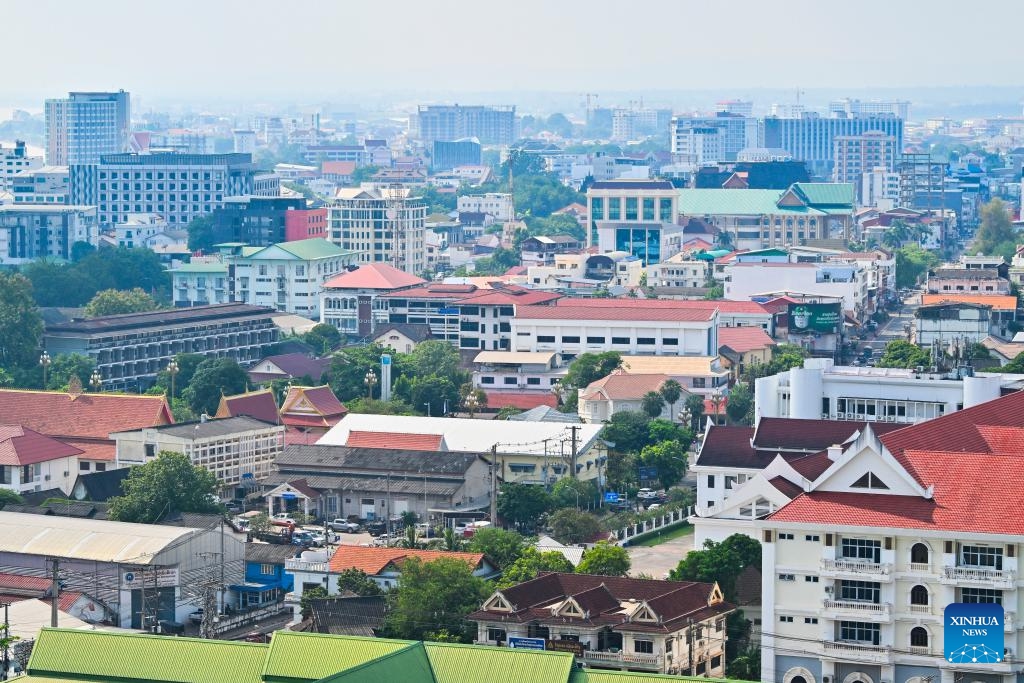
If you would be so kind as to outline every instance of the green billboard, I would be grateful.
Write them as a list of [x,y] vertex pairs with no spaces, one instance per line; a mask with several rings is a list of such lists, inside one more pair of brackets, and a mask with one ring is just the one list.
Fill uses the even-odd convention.
[[807,333],[830,334],[838,333],[839,327],[842,322],[842,311],[840,303],[790,303],[788,307],[789,329],[790,333]]

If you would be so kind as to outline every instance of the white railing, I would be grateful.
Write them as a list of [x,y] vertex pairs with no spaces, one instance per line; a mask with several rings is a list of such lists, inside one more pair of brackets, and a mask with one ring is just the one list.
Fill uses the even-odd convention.
[[662,655],[654,654],[625,653],[619,652],[595,651],[585,650],[581,659],[605,663],[626,664],[660,669],[662,665]]
[[911,562],[909,565],[909,571],[914,573],[923,574],[927,574],[931,573],[931,567],[929,563],[915,563]]
[[862,560],[848,559],[823,559],[821,565],[822,571],[826,573],[843,574],[851,574],[881,577],[888,577],[892,566],[888,564],[867,562]]
[[930,605],[909,604],[908,607],[908,611],[912,613],[919,613],[930,614],[932,610]]
[[889,663],[892,658],[891,648],[887,646],[865,644],[852,642],[834,641],[824,641],[823,651],[825,656],[840,657],[881,664]]
[[1012,588],[1015,582],[1015,572],[1010,570],[1002,570],[987,568],[952,566],[943,567],[942,581],[946,583],[965,582],[986,584],[999,587]]
[[286,571],[302,571],[318,573],[327,573],[329,568],[329,563],[325,561],[305,561],[298,559],[286,559],[285,564]]
[[875,603],[845,600],[825,599],[822,604],[826,610],[845,612],[854,612],[866,616],[875,616],[885,618],[889,617],[890,607],[889,603]]

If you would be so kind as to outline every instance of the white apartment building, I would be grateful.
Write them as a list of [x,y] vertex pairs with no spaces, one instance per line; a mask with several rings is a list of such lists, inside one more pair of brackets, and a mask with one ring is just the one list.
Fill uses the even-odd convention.
[[364,265],[329,279],[322,285],[320,322],[332,325],[345,334],[356,335],[361,338],[367,337],[379,326],[387,324],[389,313],[388,301],[380,297],[387,293],[427,284],[422,278],[400,271],[389,265],[381,263]]
[[1020,375],[978,372],[972,376],[956,377],[912,369],[837,366],[831,359],[807,358],[802,367],[757,379],[755,383],[755,419],[766,417],[842,420],[911,424],[939,417],[999,397],[1003,389],[1018,388],[1024,381]]
[[992,333],[995,322],[992,307],[981,303],[963,302],[951,302],[920,306],[914,313],[914,342],[929,350],[935,345],[944,350],[954,347],[963,347],[970,343],[979,343]]
[[691,128],[680,128],[675,131],[673,157],[674,163],[698,166],[712,165],[723,159],[722,135],[718,128],[710,127],[693,127]]
[[69,170],[67,166],[40,166],[40,167],[15,174],[10,183],[9,188],[14,197],[14,204],[67,204],[69,200]]
[[195,257],[188,263],[182,264],[171,271],[173,299],[175,307],[186,307],[230,303],[231,290],[228,278],[229,269],[227,264],[216,257]]
[[69,495],[79,474],[79,455],[83,455],[83,451],[77,447],[15,424],[0,425],[0,451],[4,452],[0,466],[0,488],[20,494],[56,488]]
[[269,423],[247,416],[240,416],[152,427],[139,430],[110,434],[116,443],[116,467],[128,467],[148,463],[163,450],[188,455],[193,464],[213,473],[226,493],[233,493],[236,486],[251,492],[251,488],[271,473],[275,459],[283,452],[285,427]]
[[515,214],[512,195],[508,193],[486,193],[481,195],[464,195],[457,198],[456,210],[460,213],[482,213],[491,216],[495,222],[502,222],[515,220]]
[[25,141],[16,141],[14,148],[0,145],[0,191],[7,191],[11,190],[14,177],[20,173],[43,167],[44,162],[42,157],[28,155]]
[[[1024,672],[1022,623],[1024,596],[1018,558],[1024,538],[1020,515],[1007,513],[1023,506],[1019,411],[1024,407],[1024,394],[1016,393],[920,425],[879,435],[867,426],[856,439],[800,461],[774,460],[775,472],[764,471],[732,495],[745,506],[757,503],[757,490],[769,475],[792,487],[792,499],[754,524],[762,544],[763,599],[762,680],[786,683],[881,681],[953,683],[964,681],[1015,683]],[[994,603],[1002,606],[1003,649],[961,659],[945,640],[943,610],[949,603]]]
[[841,299],[843,310],[852,312],[858,319],[868,312],[868,274],[866,269],[856,263],[843,264],[825,263],[732,263],[725,267],[724,295],[727,300],[749,301],[752,297],[776,294],[795,294],[807,297],[827,297]]
[[98,245],[98,228],[96,207],[89,206],[37,204],[13,204],[0,206],[0,264],[21,264],[38,258],[51,257],[67,260],[71,259],[71,248],[75,242],[85,242],[94,246]]
[[493,390],[550,392],[564,377],[568,370],[556,352],[547,352],[481,351],[473,360],[475,368],[472,374],[472,380],[474,387],[489,391]]
[[154,214],[129,214],[125,222],[113,226],[112,231],[118,247],[139,248],[146,246],[147,240],[166,231],[169,226],[161,215]]
[[428,208],[422,199],[410,196],[410,189],[401,186],[375,189],[341,188],[328,208],[329,239],[343,249],[359,252],[359,263],[388,263],[407,273],[418,274],[425,270],[425,223]]
[[680,252],[657,264],[653,264],[647,268],[648,279],[647,284],[652,287],[679,288],[700,288],[705,286],[708,279],[710,262],[693,258],[690,254]]
[[899,200],[900,184],[900,174],[882,167],[875,167],[863,172],[859,182],[858,202],[861,206],[874,207],[880,210],[890,210],[896,206]]

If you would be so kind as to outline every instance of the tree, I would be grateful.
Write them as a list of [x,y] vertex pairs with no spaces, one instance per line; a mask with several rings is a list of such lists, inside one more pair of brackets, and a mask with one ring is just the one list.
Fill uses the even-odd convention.
[[[379,379],[380,355],[387,353],[392,355],[392,373],[396,380],[404,374],[405,354],[394,354],[391,350],[376,343],[360,346],[348,347],[332,356],[330,372],[330,385],[333,392],[347,405],[350,400],[367,396],[368,391],[364,377],[372,369]],[[379,383],[374,390],[375,395],[379,395]]]
[[[174,383],[176,396],[180,397],[182,390],[189,385],[199,365],[207,359],[204,355],[193,353],[178,353],[173,358],[178,368]],[[170,376],[165,365],[158,374],[155,385],[161,389],[160,393],[169,393],[171,386]]]
[[525,547],[517,560],[503,570],[501,579],[496,587],[501,589],[536,578],[540,572],[549,572],[572,573],[574,568],[570,562],[560,553],[555,551],[541,552],[532,547]]
[[267,532],[270,527],[270,516],[266,513],[262,512],[249,518],[249,529],[253,535],[259,535]]
[[460,403],[462,407],[468,413],[470,417],[473,417],[476,411],[486,407],[488,403],[488,398],[486,392],[482,389],[478,388],[474,388],[471,382],[467,382],[459,388]]
[[406,365],[409,373],[413,376],[423,377],[433,375],[446,378],[456,386],[460,386],[469,380],[467,373],[460,368],[460,359],[459,352],[448,342],[441,340],[428,340],[418,344],[408,356]]
[[924,249],[917,244],[910,244],[895,250],[895,279],[897,288],[911,288],[916,286],[921,277],[940,262],[939,257],[932,252]]
[[637,411],[624,411],[613,414],[602,431],[602,439],[614,444],[613,448],[616,452],[629,453],[638,453],[648,443],[651,418],[645,413]]
[[7,369],[22,368],[34,368],[38,362],[43,328],[43,323],[32,296],[32,282],[22,274],[0,272],[0,366]]
[[726,412],[730,420],[737,424],[752,424],[753,397],[749,384],[743,382],[739,382],[731,388],[726,408]]
[[450,527],[445,527],[442,536],[443,546],[444,550],[451,552],[461,551],[464,545],[464,540],[455,534],[454,530]]
[[0,489],[0,510],[8,503],[17,504],[24,504],[24,499],[17,493],[9,489]]
[[524,240],[526,237],[564,235],[569,235],[583,242],[586,237],[586,229],[573,217],[566,214],[555,214],[545,218],[534,216],[528,216],[524,219],[527,226],[527,234],[522,236]]
[[748,646],[742,650],[734,657],[727,660],[727,669],[726,674],[728,678],[734,680],[753,681],[757,681],[761,680],[761,653],[760,648],[753,646]]
[[54,357],[48,372],[46,389],[60,390],[68,386],[72,376],[77,376],[83,387],[89,387],[91,376],[95,368],[95,362],[91,357],[81,354],[75,353],[71,354],[61,354]]
[[444,557],[425,563],[416,558],[408,558],[402,565],[402,571],[386,623],[389,636],[420,641],[433,632],[443,630],[454,636],[461,642],[470,642],[476,634],[476,625],[466,621],[465,616],[478,608],[489,592],[487,584],[481,579],[473,575],[473,570],[464,560]]
[[661,394],[656,391],[649,391],[641,398],[641,407],[644,413],[653,418],[659,417],[664,409],[665,402]]
[[920,366],[931,366],[931,357],[929,353],[916,345],[906,340],[897,339],[887,343],[881,358],[877,363],[878,367],[899,368],[912,368]]
[[662,385],[659,390],[660,395],[669,408],[669,420],[674,420],[673,410],[675,405],[681,398],[683,391],[682,385],[676,379],[668,379]]
[[[548,217],[555,211],[573,203],[586,204],[585,196],[564,184],[553,174],[525,174],[515,171],[514,179],[513,201],[518,213],[535,216]],[[524,155],[530,158],[526,163],[538,166],[543,163],[539,155]],[[501,177],[508,180],[507,167]]]
[[998,369],[999,372],[1017,374],[1024,374],[1024,353],[1020,353],[1007,364]]
[[512,564],[521,557],[525,547],[525,540],[522,535],[514,531],[505,530],[494,526],[489,526],[477,530],[468,544],[468,551],[482,553],[500,569],[504,569]]
[[640,462],[645,466],[657,468],[659,482],[666,491],[679,482],[685,474],[688,462],[685,448],[679,441],[664,441],[659,443],[644,447],[640,455]]
[[248,376],[237,362],[229,358],[209,358],[200,363],[187,387],[183,390],[182,397],[194,413],[213,415],[216,411],[222,396],[242,393],[248,386]]
[[720,283],[715,283],[710,286],[704,296],[704,300],[719,300],[724,298],[724,285]]
[[571,138],[573,135],[573,125],[565,115],[561,113],[554,113],[549,116],[544,124],[548,131],[563,138]]
[[455,384],[445,377],[432,374],[424,377],[414,377],[411,384],[411,401],[414,409],[436,417],[446,415],[448,411],[458,410],[459,402],[459,394]]
[[686,398],[684,406],[690,417],[690,429],[695,433],[701,431],[704,413],[704,397],[698,394],[692,394]]
[[218,241],[214,233],[214,221],[211,216],[206,215],[195,218],[187,225],[188,239],[188,247],[191,252],[211,252]]
[[149,249],[131,249],[120,247],[92,253],[71,266],[83,275],[90,286],[88,290],[80,293],[78,300],[82,303],[88,302],[96,292],[105,289],[130,290],[137,287],[162,300],[169,300],[171,277],[158,256]]
[[354,568],[350,568],[341,571],[337,576],[338,586],[338,592],[349,591],[359,596],[372,596],[381,595],[383,592],[379,585],[363,571]]
[[506,482],[501,485],[497,503],[497,510],[500,516],[515,525],[518,530],[532,530],[537,524],[542,515],[551,508],[551,500],[549,495],[542,486]]
[[648,437],[643,446],[655,444],[665,441],[677,441],[686,448],[693,440],[693,434],[688,428],[661,418],[657,418],[649,422],[648,427]]
[[555,512],[550,516],[549,523],[553,537],[561,543],[569,545],[590,542],[600,530],[600,525],[595,515],[572,508],[563,508]]
[[580,355],[570,364],[565,377],[560,384],[563,404],[560,409],[564,412],[575,412],[577,408],[578,397],[577,390],[586,388],[589,384],[610,374],[622,365],[621,353],[610,351],[599,353],[586,352]]
[[218,485],[216,477],[203,467],[194,466],[187,455],[162,450],[153,461],[131,468],[128,476],[122,483],[123,495],[111,498],[110,517],[115,520],[126,522],[155,523],[170,512],[190,512],[213,513],[221,511],[215,495]]
[[596,483],[591,480],[586,481],[570,477],[566,477],[557,481],[552,488],[551,496],[553,501],[553,506],[558,508],[569,507],[576,507],[597,501],[598,491]]
[[311,618],[312,610],[311,605],[312,601],[328,598],[328,592],[323,586],[316,586],[304,590],[300,600],[300,608],[301,616],[305,619]]
[[632,565],[627,551],[621,546],[602,541],[585,552],[582,560],[577,567],[577,573],[582,574],[609,576],[625,576]]
[[1011,217],[1007,207],[1001,199],[993,198],[981,207],[980,211],[981,219],[972,250],[988,255],[1000,255],[1008,244],[1012,250],[1016,243],[1016,234],[1013,229]]
[[761,567],[761,546],[758,541],[743,534],[733,534],[719,543],[709,539],[705,541],[703,549],[690,551],[670,573],[669,578],[673,580],[710,582],[717,581],[726,599],[731,600],[735,599],[736,579],[747,566]]
[[96,250],[95,246],[88,242],[82,241],[74,241],[71,247],[70,258],[71,262],[76,262],[87,256]]
[[342,338],[340,333],[337,328],[332,325],[324,323],[320,323],[312,327],[308,332],[303,335],[303,341],[314,349],[316,353],[325,355],[341,344]]
[[161,307],[152,297],[139,287],[126,291],[111,289],[103,290],[96,293],[86,306],[84,312],[87,317],[96,317],[121,314],[144,312],[156,310]]

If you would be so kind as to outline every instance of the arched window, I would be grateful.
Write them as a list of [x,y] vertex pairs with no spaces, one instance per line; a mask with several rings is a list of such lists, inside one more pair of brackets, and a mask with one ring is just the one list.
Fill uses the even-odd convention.
[[910,633],[910,644],[914,647],[927,647],[928,645],[929,635],[927,630],[922,627],[914,627]]
[[929,605],[929,594],[927,588],[922,585],[916,585],[911,589],[910,596],[910,604],[915,605]]
[[929,548],[925,543],[915,543],[911,549],[911,563],[920,564],[926,564],[930,562],[929,555],[930,555]]
[[797,676],[793,677],[790,682],[791,683],[807,683],[806,679],[802,676]]

